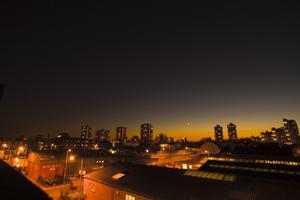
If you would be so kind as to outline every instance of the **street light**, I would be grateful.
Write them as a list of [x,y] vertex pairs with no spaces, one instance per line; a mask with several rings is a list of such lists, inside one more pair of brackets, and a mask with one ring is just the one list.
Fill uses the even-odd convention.
[[[63,184],[65,184],[66,178],[67,168],[67,164],[68,162],[69,152],[73,151],[70,149],[68,149],[66,153],[65,165],[64,172],[63,180]],[[74,157],[73,158],[74,160]]]
[[20,152],[23,152],[24,151],[24,147],[22,146],[20,146],[19,149]]
[[187,145],[184,150],[184,155],[185,159],[184,160],[186,161],[187,154],[186,150],[187,152],[188,148]]
[[18,150],[17,155],[22,154],[24,153],[25,149],[23,146],[19,146],[21,147],[18,147]]
[[207,159],[209,156],[209,151],[205,150],[204,152],[207,154]]

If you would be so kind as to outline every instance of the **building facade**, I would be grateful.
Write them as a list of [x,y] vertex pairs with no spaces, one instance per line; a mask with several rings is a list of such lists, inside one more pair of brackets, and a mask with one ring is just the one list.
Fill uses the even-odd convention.
[[110,131],[105,129],[100,129],[102,130],[96,130],[95,133],[95,140],[100,142],[105,141],[109,141],[110,137],[109,139],[109,135]]
[[286,139],[287,139],[285,135],[284,129],[282,127],[280,128],[274,128],[274,127],[270,130],[272,130],[272,142],[281,144],[285,144],[286,143]]
[[231,123],[227,125],[228,133],[228,137],[230,141],[237,141],[238,139],[237,132],[237,128],[235,124]]
[[110,200],[112,199],[117,200],[151,200],[151,198],[149,198],[127,191],[123,189],[116,188],[109,185],[98,182],[92,179],[85,178],[84,180],[83,189],[86,195],[86,199],[91,200],[99,200],[97,199]]
[[117,127],[116,130],[116,139],[117,143],[122,144],[126,143],[127,139],[127,128],[125,127]]
[[50,177],[54,177],[59,176],[57,177],[62,177],[64,172],[64,162],[50,156],[38,154],[39,153],[30,153],[28,158],[28,162],[27,173],[28,177],[32,179],[32,180],[45,179]]
[[218,143],[222,143],[223,141],[223,127],[219,125],[217,125],[214,127],[215,137],[215,141]]
[[152,124],[146,123],[144,124],[142,124],[140,128],[140,139],[141,143],[145,144],[149,144],[152,143],[153,139],[153,128]]
[[261,132],[261,137],[260,135],[261,139],[261,142],[266,143],[270,143],[274,142],[272,139],[272,131],[264,131],[266,132]]
[[61,138],[56,137],[54,143],[50,145],[54,147],[51,149],[70,149],[68,148],[75,149],[89,149],[94,148],[97,143],[95,140],[89,139],[80,138],[70,137],[59,137]]
[[297,124],[295,120],[283,119],[284,126],[283,127],[285,135],[285,143],[288,144],[297,144],[298,142],[299,132]]
[[89,125],[84,125],[83,127],[82,125],[81,134],[81,138],[84,139],[91,139],[92,137],[92,131],[91,127],[87,126]]

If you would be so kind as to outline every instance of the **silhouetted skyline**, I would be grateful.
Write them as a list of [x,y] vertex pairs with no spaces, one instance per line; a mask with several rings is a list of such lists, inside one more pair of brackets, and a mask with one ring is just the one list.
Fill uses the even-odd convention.
[[59,3],[31,5],[27,2],[18,5],[18,8],[8,9],[5,14],[7,21],[2,29],[6,36],[2,44],[6,50],[1,60],[0,79],[6,86],[0,107],[0,136],[32,135],[42,133],[54,135],[59,132],[69,132],[79,135],[81,126],[88,123],[94,130],[103,128],[114,130],[118,126],[128,126],[128,133],[138,134],[140,123],[151,123],[154,127],[154,135],[163,132],[174,137],[186,136],[190,138],[213,137],[215,124],[224,126],[233,121],[237,126],[238,134],[243,136],[255,134],[282,123],[282,118],[300,119],[300,106],[299,51],[300,17],[298,5],[286,4],[275,1],[271,3],[242,2],[234,4],[226,2],[218,3],[195,4],[184,2],[168,4],[143,3],[130,5],[130,2],[93,4],[74,1],[72,5]]

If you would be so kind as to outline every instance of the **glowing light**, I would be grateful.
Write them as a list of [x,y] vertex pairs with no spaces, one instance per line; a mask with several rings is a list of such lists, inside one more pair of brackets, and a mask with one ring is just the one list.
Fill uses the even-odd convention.
[[112,175],[112,179],[117,180],[121,179],[123,177],[127,175],[123,173],[118,173],[116,174],[113,176]]
[[113,154],[117,153],[118,152],[112,149],[110,149],[109,152]]
[[70,156],[69,160],[73,161],[74,159],[75,161],[75,157],[74,156]]

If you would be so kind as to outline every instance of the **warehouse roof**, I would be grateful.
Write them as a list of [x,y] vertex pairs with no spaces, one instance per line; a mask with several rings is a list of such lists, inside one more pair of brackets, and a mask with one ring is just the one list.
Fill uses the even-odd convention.
[[226,174],[219,172],[208,172],[190,171],[184,170],[142,165],[129,163],[116,163],[85,176],[85,178],[116,188],[154,199],[197,199],[201,198],[218,199],[216,198],[229,199],[280,199],[292,197],[300,194],[297,188],[299,188],[300,184],[296,182],[292,182],[279,180],[273,180],[243,176],[237,176],[230,174]]

